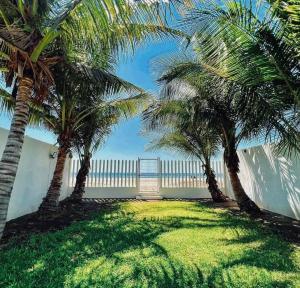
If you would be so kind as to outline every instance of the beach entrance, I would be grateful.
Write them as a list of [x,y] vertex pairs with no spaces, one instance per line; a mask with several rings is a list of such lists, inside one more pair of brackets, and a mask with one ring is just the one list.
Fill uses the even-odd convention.
[[139,191],[141,193],[150,193],[154,192],[158,193],[159,192],[160,182],[160,160],[159,158],[153,159],[143,159],[139,158],[138,161],[138,167]]

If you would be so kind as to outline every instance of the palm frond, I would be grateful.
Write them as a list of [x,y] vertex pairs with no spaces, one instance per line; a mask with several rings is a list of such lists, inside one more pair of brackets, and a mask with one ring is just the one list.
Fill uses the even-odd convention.
[[14,108],[15,100],[8,91],[0,87],[0,112],[3,111],[7,112],[11,112]]
[[252,5],[254,1],[231,1],[223,0],[221,5],[214,4],[210,6],[203,4],[201,7],[190,12],[183,25],[187,27],[194,27],[194,32],[193,45],[203,63],[219,72],[219,74],[236,81],[244,85],[257,85],[268,82],[277,83],[281,85],[285,85],[289,93],[293,95],[296,100],[299,96],[299,92],[297,87],[299,80],[299,59],[297,56],[297,52],[285,39],[285,25],[272,12],[271,6],[265,7],[259,4],[265,1],[256,2],[257,5]]

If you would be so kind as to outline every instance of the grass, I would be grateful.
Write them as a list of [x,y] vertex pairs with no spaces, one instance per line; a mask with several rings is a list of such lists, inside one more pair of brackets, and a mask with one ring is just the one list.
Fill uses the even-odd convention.
[[13,243],[0,252],[0,287],[100,287],[107,288],[130,287],[134,288],[159,287],[228,287],[232,288],[263,287],[300,287],[300,253],[299,249],[287,243],[249,219],[230,215],[224,210],[208,208],[196,202],[163,202],[127,202],[114,204],[113,209],[93,216],[92,220],[78,222],[61,231],[34,236],[24,243]]

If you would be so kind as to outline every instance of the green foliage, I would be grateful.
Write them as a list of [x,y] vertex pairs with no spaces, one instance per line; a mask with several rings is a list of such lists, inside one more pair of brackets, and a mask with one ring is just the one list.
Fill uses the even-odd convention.
[[[194,113],[195,103],[189,97],[187,100],[181,99],[180,100],[168,99],[168,95],[162,95],[162,99],[154,103],[143,113],[143,117],[145,129],[144,134],[150,134],[151,140],[147,150],[153,150],[162,149],[173,150],[188,155],[196,156],[204,165],[209,164],[211,157],[215,155],[220,149],[221,143],[218,130],[210,127],[195,117]],[[180,91],[177,91],[177,97],[180,97]]]
[[[12,87],[19,77],[29,77],[34,80],[35,98],[41,102],[48,94],[49,90],[55,86],[51,68],[56,64],[64,61],[75,62],[95,67],[97,63],[108,62],[107,58],[114,52],[113,58],[117,58],[117,53],[121,51],[126,52],[133,49],[136,45],[150,36],[154,39],[171,35],[183,37],[183,33],[166,27],[160,7],[149,3],[130,3],[126,1],[100,0],[65,0],[61,1],[53,0],[20,0],[16,1],[2,0],[0,6],[0,72],[5,76],[6,84]],[[56,49],[62,44],[64,51],[62,58],[61,51]]]
[[[172,123],[176,116],[181,118],[182,125],[193,122],[192,131],[202,131],[209,124],[209,129],[218,131],[219,135],[226,133],[222,140],[224,149],[228,146],[224,141],[229,139],[236,148],[240,142],[256,139],[260,142],[276,142],[276,152],[294,155],[299,151],[298,109],[293,99],[286,94],[286,90],[280,90],[278,86],[271,83],[262,83],[258,85],[247,85],[241,81],[232,79],[226,76],[227,72],[207,64],[210,58],[205,52],[206,42],[201,47],[194,43],[193,45],[194,51],[190,51],[186,55],[176,54],[169,57],[163,57],[155,62],[155,68],[159,73],[159,81],[162,85],[160,105],[160,116],[152,112],[152,120],[148,123],[157,128],[159,124]],[[180,110],[182,105],[186,105],[186,117]],[[227,65],[228,60],[221,59],[225,64]],[[214,46],[214,38],[210,38]],[[218,56],[210,55],[218,59]],[[168,104],[170,111],[166,108]]]
[[[92,102],[88,103],[88,101],[92,101],[92,99],[85,98],[85,105],[81,102],[79,106],[87,112],[73,140],[73,144],[79,156],[92,154],[98,150],[112,131],[113,127],[119,123],[122,119],[135,116],[148,106],[151,98],[150,95],[144,92],[140,91],[140,93],[134,96],[130,93],[139,90],[133,86],[125,91],[128,97],[122,97],[118,99],[115,94],[111,99],[103,99],[97,102]],[[96,106],[91,109],[89,108],[92,104]]]
[[273,13],[272,7],[266,5],[266,1],[239,1],[223,0],[216,4],[204,3],[196,9],[191,11],[184,24],[195,32],[194,43],[204,56],[201,60],[230,79],[237,80],[246,85],[255,85],[267,82],[272,82],[277,81],[278,85],[283,85],[291,94],[296,93],[296,83],[298,75],[299,63],[295,47],[286,42],[285,35],[285,22],[280,21]]
[[[105,127],[109,117],[112,119],[111,125],[116,124],[121,117],[134,115],[137,111],[139,106],[147,100],[147,95],[143,93],[141,89],[123,80],[103,69],[97,68],[91,68],[84,65],[63,63],[65,64],[56,65],[53,73],[56,84],[55,90],[52,90],[49,96],[42,106],[40,112],[40,121],[55,134],[58,136],[58,141],[60,144],[67,143],[82,148],[83,143],[79,140],[86,134],[91,135],[96,134],[95,129],[99,126],[101,131],[100,135],[104,135]],[[141,94],[133,97],[125,98],[124,95],[129,95],[132,93]],[[118,99],[119,93],[123,93],[123,99]]]
[[249,219],[230,215],[224,210],[207,208],[197,202],[133,202],[114,204],[113,208],[94,215],[91,220],[78,222],[61,231],[34,236],[24,243],[12,243],[0,252],[0,287],[52,287],[127,287],[158,287],[198,287],[242,288],[300,287],[300,254],[299,250]]
[[14,106],[14,99],[12,99],[11,94],[5,89],[0,86],[0,112],[3,111],[11,112],[13,110]]

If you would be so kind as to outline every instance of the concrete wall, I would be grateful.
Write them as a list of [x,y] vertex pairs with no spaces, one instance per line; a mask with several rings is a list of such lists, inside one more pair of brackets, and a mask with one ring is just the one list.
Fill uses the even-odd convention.
[[[43,198],[46,194],[49,184],[52,178],[54,167],[57,159],[50,159],[48,155],[58,149],[52,145],[36,140],[26,136],[25,139],[22,154],[20,161],[16,179],[12,193],[8,211],[7,220],[10,220],[37,210]],[[68,196],[70,191],[68,183],[70,161],[67,161],[66,164],[62,189],[61,200]],[[0,128],[0,155],[2,155],[8,134],[7,130]]]
[[[240,160],[240,171],[239,175],[243,186],[246,192],[251,199],[261,207],[267,210],[297,219],[300,219],[300,159],[288,159],[282,155],[276,157],[272,151],[272,145],[264,145],[244,150],[240,150],[238,153]],[[227,171],[225,174],[225,191],[228,196],[234,199],[230,182]]]
[[134,187],[86,187],[85,190],[84,198],[135,198],[138,194],[138,189]]
[[207,198],[211,198],[211,196],[207,188],[185,188],[181,187],[179,188],[160,188],[159,194],[164,198],[171,199],[177,198],[178,199],[194,199]]

